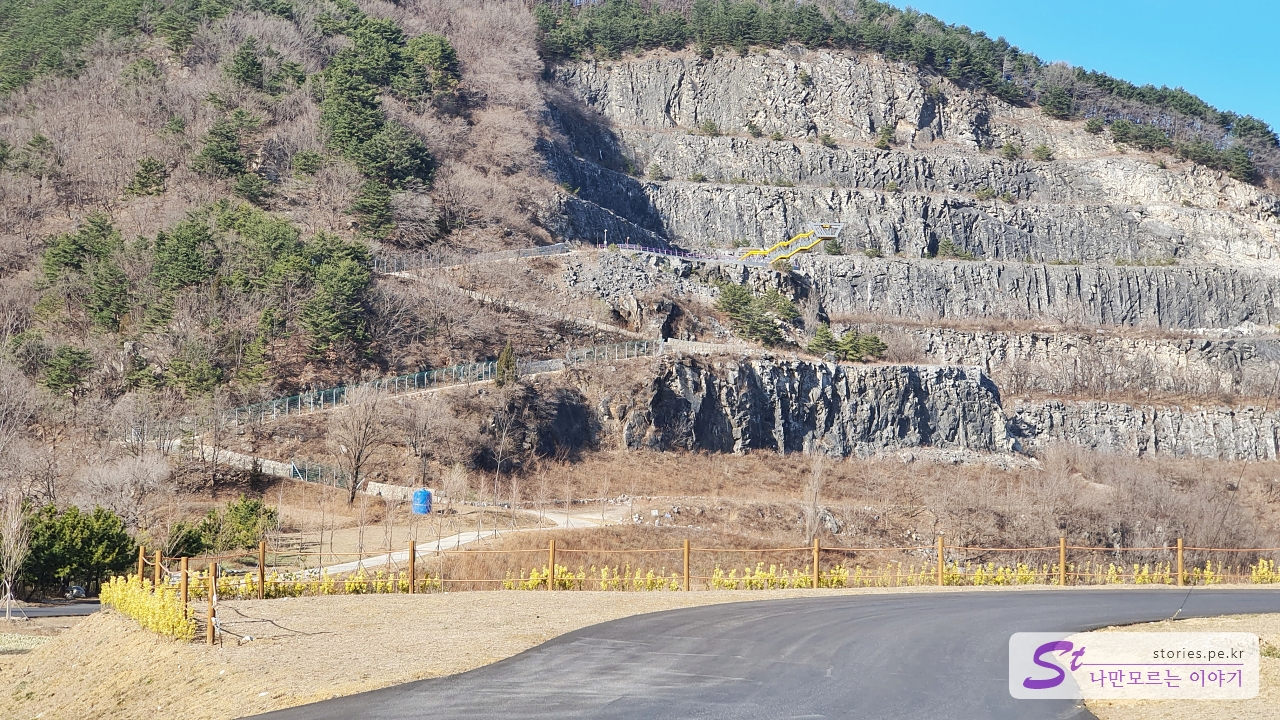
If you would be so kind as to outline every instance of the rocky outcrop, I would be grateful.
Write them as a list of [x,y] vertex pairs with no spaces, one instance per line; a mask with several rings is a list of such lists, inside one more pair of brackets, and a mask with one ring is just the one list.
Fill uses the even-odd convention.
[[926,362],[977,366],[993,377],[1005,395],[1026,392],[1089,394],[1099,398],[1111,393],[1147,393],[1205,397],[1238,396],[1280,398],[1280,338],[1183,338],[1097,332],[1004,332],[912,327],[908,328],[872,328],[889,338],[896,332],[909,336]]
[[1203,328],[1269,328],[1280,322],[1280,277],[1229,268],[1207,266],[1129,267],[1094,265],[1067,266],[960,261],[814,257],[800,259],[800,267],[827,314],[874,315],[928,320],[946,318],[992,318],[1095,326],[1140,326],[1189,330]]
[[926,447],[1005,452],[1011,448],[997,391],[982,373],[972,368],[923,366],[849,366],[767,357],[712,358],[682,358],[663,361],[646,397],[625,418],[624,438],[629,447],[694,448],[717,452],[742,452],[755,449],[820,452],[837,456],[864,455],[901,448]]
[[1231,408],[1224,407],[1188,408],[1135,405],[1097,401],[1074,402],[1055,401],[1017,402],[1009,425],[1011,434],[1019,439],[1023,448],[1032,451],[1043,448],[1052,443],[1068,443],[1099,451],[1138,457],[1154,456],[1251,461],[1276,460],[1280,455],[1280,410],[1261,407]]

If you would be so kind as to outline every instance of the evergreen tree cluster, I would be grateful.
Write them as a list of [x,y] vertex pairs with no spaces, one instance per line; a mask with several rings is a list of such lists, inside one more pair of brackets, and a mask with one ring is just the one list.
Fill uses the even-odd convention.
[[122,572],[132,564],[136,551],[133,539],[128,535],[121,517],[99,506],[90,513],[83,512],[73,504],[60,511],[56,505],[49,504],[31,512],[27,520],[30,531],[30,553],[21,570],[21,582],[39,589],[59,589],[71,584],[81,584],[92,593],[103,579]]
[[784,344],[785,339],[779,326],[783,322],[789,322],[797,318],[799,314],[792,302],[777,290],[772,288],[759,296],[745,286],[728,283],[718,284],[720,295],[716,307],[727,315],[735,333],[744,339],[755,341],[770,347]]
[[[313,352],[352,357],[367,339],[367,294],[372,280],[368,247],[322,232],[306,240],[294,224],[247,205],[224,201],[195,212],[181,222],[151,238],[142,237],[126,242],[104,214],[91,214],[77,231],[49,239],[42,261],[43,291],[98,330],[137,340],[169,328],[180,294],[194,289],[214,297],[243,296],[267,308],[252,338],[213,325],[209,329],[217,339],[214,347],[183,346],[164,368],[132,367],[127,373],[130,384],[152,387],[169,386],[194,394],[206,393],[232,376],[246,384],[268,379],[266,349],[271,339],[304,332]],[[74,394],[93,366],[88,354],[67,346],[40,360],[43,384],[57,392]],[[140,280],[130,281],[137,268],[150,268]],[[293,308],[288,315],[273,308]],[[235,349],[248,345],[242,354]]]
[[229,78],[245,86],[273,95],[279,95],[291,86],[297,87],[305,82],[306,74],[300,63],[282,60],[280,54],[269,46],[259,50],[257,38],[249,37],[239,46],[223,70]]
[[1204,139],[1195,139],[1188,142],[1174,142],[1167,133],[1154,125],[1133,123],[1127,120],[1115,120],[1109,127],[1114,142],[1133,146],[1146,151],[1167,150],[1175,152],[1179,157],[1210,168],[1226,171],[1230,177],[1242,182],[1255,183],[1259,181],[1260,175],[1249,150],[1241,143],[1234,143],[1221,150]]
[[44,74],[73,75],[86,64],[80,50],[103,35],[113,38],[125,37],[140,32],[153,32],[166,38],[171,49],[178,53],[188,48],[202,23],[222,18],[238,7],[291,18],[295,8],[286,0],[0,0],[0,96],[5,94]]
[[1087,71],[1080,67],[1076,71],[1077,79],[1103,90],[1113,96],[1177,112],[1189,117],[1199,118],[1228,130],[1235,137],[1256,142],[1266,146],[1275,147],[1278,143],[1277,135],[1265,122],[1249,115],[1239,115],[1233,112],[1218,110],[1197,96],[1181,88],[1156,87],[1152,85],[1138,86],[1097,71]]
[[855,330],[849,330],[837,339],[829,325],[824,323],[817,328],[814,337],[806,347],[807,352],[817,356],[824,357],[829,354],[835,356],[837,360],[849,362],[865,362],[882,358],[887,350],[887,346],[878,336],[871,334],[862,334]]
[[337,3],[344,13],[344,17],[327,16],[318,23],[330,34],[343,33],[352,43],[338,52],[323,73],[321,117],[328,130],[331,148],[357,165],[367,181],[352,209],[361,222],[361,230],[370,237],[383,237],[391,228],[390,200],[394,191],[430,184],[435,162],[424,144],[403,125],[387,118],[381,106],[380,94],[386,90],[409,101],[424,102],[437,95],[453,92],[461,77],[456,53],[445,37],[428,34],[408,39],[394,21],[368,18],[347,0]]
[[910,61],[935,70],[953,80],[979,86],[1008,101],[1024,101],[1026,92],[1006,74],[1006,67],[1018,72],[1039,68],[1040,60],[1001,40],[942,22],[931,16],[870,0],[860,2],[847,14],[825,9],[815,4],[773,0],[696,0],[688,12],[665,10],[656,3],[647,7],[634,0],[604,0],[595,4],[554,1],[537,3],[535,11],[544,53],[550,58],[577,58],[590,54],[606,57],[664,47],[678,50],[693,44],[707,57],[718,47],[731,46],[744,53],[748,46],[776,47],[793,42],[809,47],[880,51],[889,59]]

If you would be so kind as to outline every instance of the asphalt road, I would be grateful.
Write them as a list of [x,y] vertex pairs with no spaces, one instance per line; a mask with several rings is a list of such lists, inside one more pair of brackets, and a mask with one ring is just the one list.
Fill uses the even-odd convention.
[[[574,631],[506,660],[459,675],[411,683],[261,715],[274,720],[453,718],[867,718],[871,719],[1090,718],[1094,717],[1076,701],[1014,700],[1007,691],[1008,638],[1016,631],[1081,631],[1109,625],[1158,620],[1172,616],[1188,593],[1160,590],[1004,592],[849,596],[724,604],[630,617]],[[1190,594],[1180,617],[1280,611],[1280,590],[1196,590]]]
[[[98,601],[86,601],[82,602],[54,605],[30,606],[21,608],[13,607],[13,615],[20,617],[24,616],[32,618],[45,617],[86,616],[100,609]],[[4,610],[3,605],[0,603],[0,619],[2,619]]]

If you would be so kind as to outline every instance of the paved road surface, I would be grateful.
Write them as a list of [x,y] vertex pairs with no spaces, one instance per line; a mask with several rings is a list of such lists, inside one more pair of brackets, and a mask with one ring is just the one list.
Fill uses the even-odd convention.
[[[22,608],[14,607],[13,615],[17,617],[25,616],[30,618],[43,617],[88,616],[101,608],[97,601],[87,601],[62,605],[32,606]],[[4,608],[0,603],[0,619],[3,619]]]
[[[1016,701],[1007,694],[1008,637],[1016,631],[1081,631],[1108,625],[1165,619],[1179,607],[1187,593],[1161,590],[1104,590],[872,595],[752,602],[684,609],[627,618],[582,629],[495,664],[450,677],[421,681],[262,715],[273,720],[452,718],[759,718],[978,719],[1093,718],[1075,701]],[[1280,590],[1195,590],[1188,599],[1181,617],[1280,611]]]

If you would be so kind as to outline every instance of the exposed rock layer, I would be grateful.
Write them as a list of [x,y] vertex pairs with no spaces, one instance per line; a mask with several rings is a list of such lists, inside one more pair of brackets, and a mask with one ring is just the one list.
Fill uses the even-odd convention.
[[1126,267],[1091,265],[1069,266],[953,261],[914,261],[862,258],[805,258],[799,263],[828,314],[874,314],[927,320],[933,318],[993,318],[1094,326],[1120,325],[1183,329],[1272,326],[1280,322],[1280,277],[1214,266]]
[[685,447],[725,453],[767,448],[781,452],[816,451],[834,455],[863,455],[900,448],[922,446],[1002,452],[1010,448],[998,394],[988,379],[974,368],[921,366],[849,366],[767,358],[682,359],[664,362],[651,386],[651,395],[626,419],[625,438],[629,447]]
[[1280,457],[1280,409],[1259,407],[1232,408],[1220,407],[1165,407],[1093,401],[1085,402],[1047,401],[1016,403],[1009,427],[1011,434],[1019,438],[1024,449],[1033,451],[1054,442],[1069,443],[1100,451],[1128,455],[1251,461],[1274,460]]

